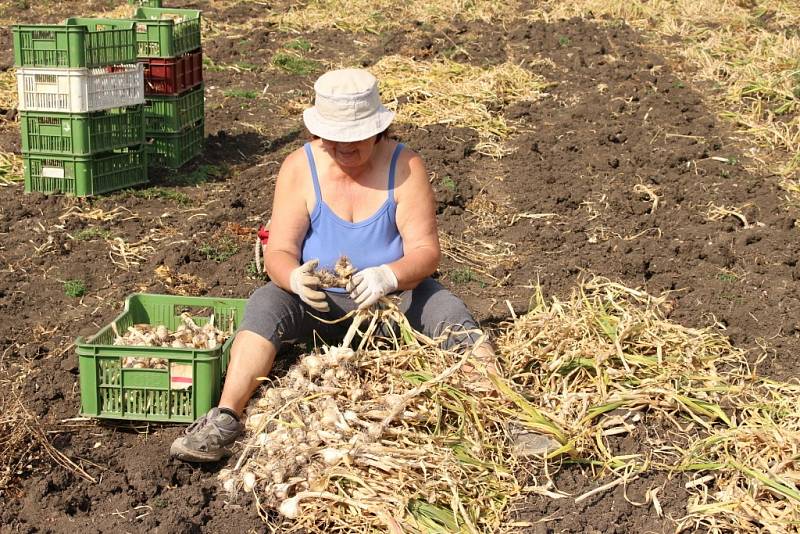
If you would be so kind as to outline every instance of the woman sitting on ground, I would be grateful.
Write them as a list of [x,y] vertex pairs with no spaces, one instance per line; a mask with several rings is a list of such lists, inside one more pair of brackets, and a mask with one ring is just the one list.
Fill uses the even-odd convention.
[[[386,295],[400,291],[400,307],[414,328],[432,338],[445,337],[444,348],[460,350],[470,349],[481,336],[476,323],[462,301],[430,277],[439,265],[441,254],[438,239],[434,197],[423,162],[417,154],[387,137],[385,133],[395,114],[381,105],[376,79],[365,70],[349,69],[326,72],[315,84],[315,105],[303,113],[304,122],[315,139],[289,155],[280,169],[275,189],[270,237],[265,253],[265,266],[272,281],[252,294],[235,340],[219,406],[195,422],[172,444],[171,455],[186,461],[216,461],[229,453],[228,448],[244,429],[239,420],[250,398],[272,367],[276,355],[284,343],[317,333],[329,343],[341,338],[348,326],[345,321],[332,325],[315,319],[336,320],[356,308],[367,308]],[[331,269],[344,254],[358,270],[347,289],[322,289],[314,271],[317,267]],[[473,347],[476,358],[494,359],[490,344]]]

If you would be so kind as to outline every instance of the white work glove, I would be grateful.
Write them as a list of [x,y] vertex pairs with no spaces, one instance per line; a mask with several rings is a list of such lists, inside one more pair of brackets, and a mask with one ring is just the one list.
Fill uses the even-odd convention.
[[320,280],[313,272],[319,263],[319,259],[313,259],[298,267],[293,270],[290,275],[290,287],[293,292],[299,296],[301,300],[318,311],[325,312],[329,311],[329,306],[324,292],[317,289],[320,287]]
[[396,276],[389,266],[385,264],[377,267],[371,267],[358,272],[353,275],[346,289],[350,292],[350,295],[358,305],[358,309],[363,309],[368,307],[375,303],[382,297],[394,291],[398,288],[398,281]]

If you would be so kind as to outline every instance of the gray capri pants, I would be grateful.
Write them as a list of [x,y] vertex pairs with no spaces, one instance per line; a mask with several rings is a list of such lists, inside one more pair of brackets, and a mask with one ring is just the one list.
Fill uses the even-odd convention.
[[[312,314],[328,321],[339,319],[357,307],[348,293],[326,292],[330,310],[326,312],[320,312],[310,307],[296,295],[286,291],[270,281],[266,286],[257,289],[248,300],[243,321],[238,329],[251,331],[271,341],[279,351],[285,342],[308,338],[315,332],[327,343],[336,344],[343,338],[351,322],[347,320],[331,325],[317,320]],[[426,278],[414,289],[400,292],[400,309],[405,315],[414,329],[434,339],[447,332],[448,336],[442,345],[444,349],[455,350],[471,347],[479,339],[478,325],[462,301],[439,283],[431,278]]]

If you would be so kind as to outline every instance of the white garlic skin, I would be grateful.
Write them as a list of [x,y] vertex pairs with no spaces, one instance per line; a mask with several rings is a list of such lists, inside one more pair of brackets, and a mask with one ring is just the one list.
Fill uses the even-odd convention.
[[328,465],[334,465],[338,463],[347,456],[347,452],[345,451],[333,448],[326,448],[321,451],[321,455],[324,462]]
[[319,357],[314,355],[310,355],[303,358],[302,363],[309,378],[313,378],[317,377],[320,373],[322,368],[322,362]]
[[245,491],[250,491],[254,488],[256,483],[256,479],[255,474],[249,471],[244,471],[242,474],[243,486]]
[[296,519],[299,515],[299,500],[296,496],[283,501],[279,507],[279,511],[281,514],[289,519]]

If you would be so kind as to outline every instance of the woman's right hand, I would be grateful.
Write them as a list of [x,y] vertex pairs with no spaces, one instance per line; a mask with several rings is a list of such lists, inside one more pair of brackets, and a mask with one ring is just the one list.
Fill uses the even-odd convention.
[[329,306],[324,292],[319,290],[320,285],[320,281],[314,270],[319,263],[319,259],[312,259],[291,271],[290,278],[290,287],[293,292],[299,296],[301,300],[316,310],[323,312],[329,311]]

